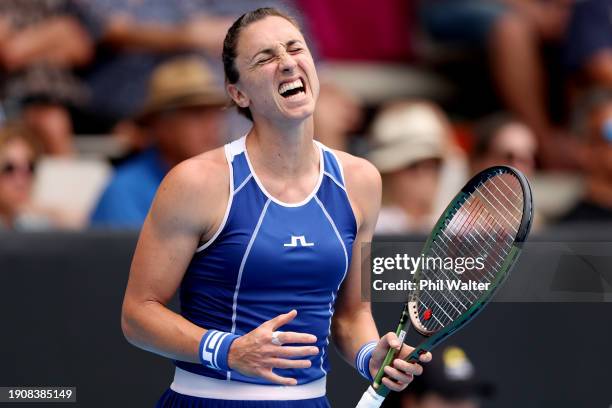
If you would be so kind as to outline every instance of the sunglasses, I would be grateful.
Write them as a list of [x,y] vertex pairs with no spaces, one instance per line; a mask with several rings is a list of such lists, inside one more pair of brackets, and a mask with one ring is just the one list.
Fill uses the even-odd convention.
[[24,165],[11,162],[7,162],[1,165],[0,166],[0,175],[6,176],[10,176],[14,175],[19,172],[24,173],[28,175],[32,175],[35,170],[35,162],[29,161]]

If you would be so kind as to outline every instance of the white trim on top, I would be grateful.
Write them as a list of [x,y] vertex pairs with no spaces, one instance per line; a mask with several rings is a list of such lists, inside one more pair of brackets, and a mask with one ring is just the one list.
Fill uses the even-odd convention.
[[315,144],[316,143],[324,150],[329,152],[334,158],[336,162],[339,169],[342,185],[329,173],[325,172],[328,177],[345,192],[346,196],[348,200],[352,216],[357,229],[359,225],[357,219],[348,190],[347,184],[342,163],[334,151],[320,142],[315,140]]
[[234,192],[234,195],[237,195],[241,189],[245,186],[252,177],[252,174],[249,174],[242,183],[238,186]]
[[225,156],[228,164],[229,170],[229,194],[228,201],[222,222],[215,232],[213,236],[206,242],[200,246],[196,249],[196,253],[201,252],[212,244],[218,237],[222,231],[225,226],[227,222],[233,201],[234,191],[234,187],[233,185],[234,181],[232,161],[233,161],[233,155],[231,154],[229,144],[224,146]]
[[[315,195],[315,200],[320,207],[331,226],[337,237],[342,247],[344,252],[345,262],[345,268],[343,276],[335,292],[337,293],[342,283],[346,277],[348,271],[349,265],[348,253],[344,242],[338,230],[336,225],[331,217],[327,211],[323,203]],[[328,328],[328,333],[332,332],[331,331],[331,325],[333,312],[332,310],[332,306],[335,300],[334,290],[331,293],[331,298],[329,304],[329,310],[330,314]],[[327,374],[323,367],[324,355],[324,349],[321,355],[320,368],[323,373]],[[329,345],[329,334],[326,339],[326,349]]]
[[333,183],[337,185],[340,188],[346,192],[346,191],[345,187],[338,182],[335,177],[326,171],[324,173],[327,177],[331,179]]
[[287,203],[276,198],[267,191],[255,172],[249,157],[248,150],[246,147],[246,138],[245,136],[244,151],[246,160],[250,171],[257,184],[263,193],[268,199],[277,204],[284,207],[299,207],[306,204],[314,197],[315,197],[322,183],[324,170],[324,158],[323,149],[316,142],[315,145],[319,152],[320,159],[319,166],[319,176],[315,186],[308,196],[301,201],[296,203]]
[[[325,150],[329,152],[334,158],[338,166],[340,174],[342,184],[346,187],[346,180],[344,174],[343,166],[342,163],[334,151],[320,142],[315,140],[316,143]],[[346,188],[343,189],[346,191]]]

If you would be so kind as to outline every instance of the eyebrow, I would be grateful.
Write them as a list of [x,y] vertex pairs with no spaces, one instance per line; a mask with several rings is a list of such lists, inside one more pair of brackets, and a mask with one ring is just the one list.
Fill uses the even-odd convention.
[[[270,55],[274,54],[275,50],[272,48],[266,48],[257,52],[250,60],[252,62],[255,58],[261,54],[266,54]],[[286,43],[284,45],[286,49],[296,44],[301,44],[302,42],[301,40],[293,39],[295,40],[290,40]]]

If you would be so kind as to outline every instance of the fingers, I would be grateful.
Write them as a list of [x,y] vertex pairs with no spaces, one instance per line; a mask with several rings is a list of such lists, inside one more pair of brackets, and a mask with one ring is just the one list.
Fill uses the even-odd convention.
[[[394,332],[389,332],[382,337],[378,343],[372,357],[371,364],[375,359],[379,362],[373,364],[376,370],[376,364],[380,365],[385,356],[390,349],[399,350],[395,358],[390,365],[384,368],[385,375],[382,380],[383,384],[392,391],[401,391],[412,381],[415,375],[421,375],[423,371],[423,367],[419,363],[404,361],[415,349],[402,343]],[[431,353],[427,352],[419,355],[419,362],[425,363],[431,361],[432,356]]]
[[260,371],[259,373],[260,377],[261,377],[270,381],[276,383],[283,385],[295,385],[297,384],[297,380],[293,378],[283,377],[276,374],[271,370],[266,370],[264,371]]
[[414,347],[413,347],[406,345],[405,345],[397,356],[398,360],[399,359],[405,360],[414,350]]
[[279,340],[282,344],[305,343],[316,343],[317,337],[311,334],[304,333],[290,332],[281,332],[277,335]]
[[[415,375],[421,375],[423,371],[423,367],[417,363],[411,363],[399,358],[395,358],[392,363],[392,366],[388,366],[384,368],[385,376],[382,381],[385,386],[393,391],[401,391],[413,380]],[[431,353],[424,353],[422,356],[422,361],[427,362],[431,360]],[[405,353],[407,355],[414,349],[408,346],[404,347],[410,350]]]
[[297,315],[297,311],[294,309],[289,312],[284,314],[279,315],[272,319],[267,321],[260,326],[267,326],[273,331],[282,326],[288,323],[294,319]]
[[279,357],[298,357],[316,355],[319,353],[318,347],[312,346],[302,346],[304,347],[296,346],[297,347],[289,346],[277,346],[272,350],[272,354]]
[[397,392],[401,391],[405,388],[406,388],[407,384],[403,383],[398,383],[394,381],[387,377],[383,377],[382,382],[387,388],[393,391]]
[[390,349],[399,350],[403,347],[397,336],[392,332],[387,332],[379,341],[373,353],[372,359],[380,366],[380,365]]
[[291,368],[310,368],[313,363],[309,360],[293,360],[278,358],[272,358],[269,360],[269,364],[276,368],[288,369]]
[[[273,369],[304,369],[312,366],[312,362],[306,358],[318,355],[320,351],[313,343],[317,343],[317,337],[311,334],[290,331],[284,332],[277,329],[293,320],[298,315],[295,309],[287,313],[279,315],[263,323],[255,329],[237,339],[232,345],[233,355],[231,352],[228,358],[233,356],[233,363],[232,368],[246,375],[259,377],[280,385],[296,385],[297,381],[293,378],[283,377],[273,372]],[[282,344],[298,344],[298,346],[291,346]]]
[[399,350],[402,344],[396,334],[392,332],[388,332],[388,333],[384,335],[381,339],[388,347],[389,348],[391,348]]
[[[404,360],[414,351],[414,348],[410,346],[406,345],[403,346],[401,351],[397,356],[397,358]],[[430,352],[426,352],[419,355],[419,361],[425,363],[430,362],[432,358],[432,354]]]
[[432,354],[429,352],[425,352],[427,353],[424,353],[419,356],[419,360],[422,362],[427,363],[431,361],[432,359]]
[[412,374],[408,374],[401,371],[393,367],[389,366],[388,366],[384,368],[384,370],[385,374],[391,379],[399,383],[402,383],[406,385],[410,383],[413,379],[414,378]]
[[393,368],[394,368],[409,375],[421,375],[423,371],[423,367],[419,364],[415,363],[411,363],[400,359],[395,359],[392,364]]

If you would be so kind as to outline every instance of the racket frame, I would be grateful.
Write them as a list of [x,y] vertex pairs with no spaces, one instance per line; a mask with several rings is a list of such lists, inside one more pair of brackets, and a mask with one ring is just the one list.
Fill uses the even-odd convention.
[[[417,362],[420,355],[432,350],[448,337],[469,323],[484,307],[507,278],[519,255],[530,230],[533,216],[533,209],[531,188],[527,179],[521,172],[511,166],[494,166],[480,172],[471,178],[446,208],[438,220],[423,247],[421,254],[426,254],[446,221],[456,213],[477,187],[489,179],[502,173],[509,173],[517,178],[523,194],[523,213],[516,235],[509,252],[491,284],[491,288],[472,304],[470,308],[455,320],[446,326],[436,331],[427,330],[420,322],[417,305],[418,291],[411,292],[409,300],[405,304],[395,333],[403,347],[403,342],[411,322],[417,331],[427,338],[416,347],[404,360],[411,362]],[[390,364],[400,350],[390,349],[374,379],[372,387],[380,397],[385,397],[391,391],[381,382],[384,375],[384,368]],[[415,272],[413,281],[418,281],[421,271],[420,265]]]

